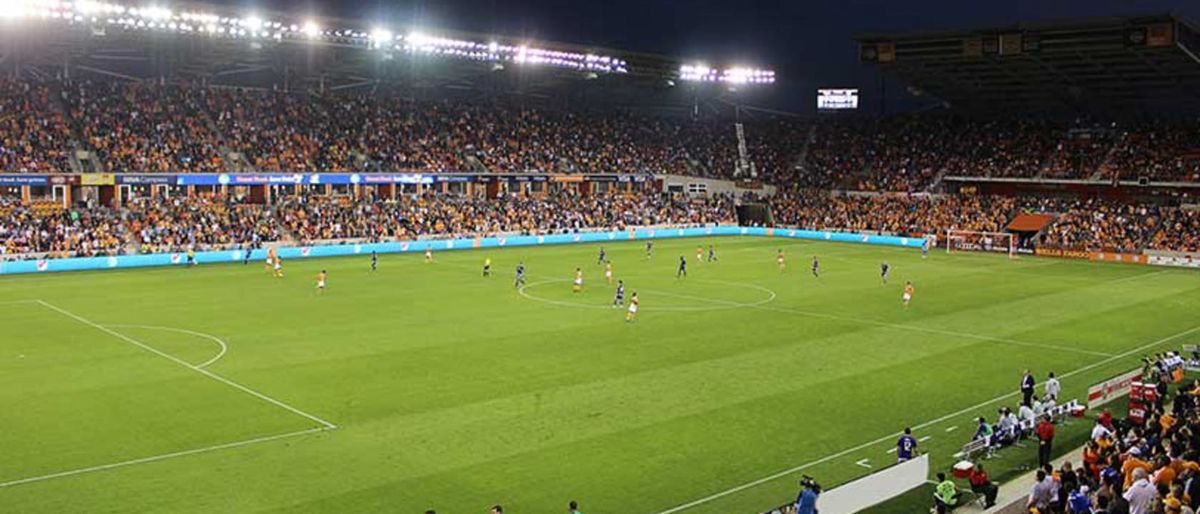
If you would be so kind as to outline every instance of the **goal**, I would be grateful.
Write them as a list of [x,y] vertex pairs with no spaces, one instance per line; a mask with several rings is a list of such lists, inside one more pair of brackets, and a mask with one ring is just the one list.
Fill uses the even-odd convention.
[[1017,258],[1017,239],[1015,234],[1004,232],[982,232],[950,229],[946,231],[946,245],[947,253],[960,252],[982,252],[1005,253],[1011,258]]

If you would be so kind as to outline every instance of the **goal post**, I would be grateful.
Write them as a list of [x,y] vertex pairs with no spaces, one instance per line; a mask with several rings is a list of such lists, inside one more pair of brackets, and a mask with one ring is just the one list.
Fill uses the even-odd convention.
[[1017,258],[1017,239],[1016,234],[1005,232],[987,232],[949,229],[945,232],[947,253],[962,252],[979,252],[1002,253],[1006,254],[1011,258]]

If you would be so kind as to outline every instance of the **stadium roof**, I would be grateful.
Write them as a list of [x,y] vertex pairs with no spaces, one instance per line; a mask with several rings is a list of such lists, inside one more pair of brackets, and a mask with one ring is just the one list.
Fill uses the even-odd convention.
[[293,13],[239,10],[192,3],[174,3],[170,9],[94,1],[16,0],[16,7],[0,13],[0,66],[13,66],[28,73],[96,74],[133,80],[160,78],[199,81],[215,86],[266,87],[324,90],[387,86],[416,90],[505,91],[535,96],[567,84],[584,82],[604,85],[606,94],[618,93],[622,88],[639,90],[643,97],[647,86],[666,91],[679,83],[715,82],[734,86],[773,83],[774,72],[733,66],[711,67],[654,54],[557,42],[530,41],[519,38],[417,27],[385,27],[361,20],[334,18],[302,18]]
[[1171,14],[1156,15],[1029,23],[985,29],[901,34],[867,34],[858,36],[860,62],[875,64],[884,72],[901,78],[915,94],[927,94],[950,103],[954,108],[976,111],[1061,111],[1110,114],[1163,109],[1196,111],[1200,106],[1200,30]]

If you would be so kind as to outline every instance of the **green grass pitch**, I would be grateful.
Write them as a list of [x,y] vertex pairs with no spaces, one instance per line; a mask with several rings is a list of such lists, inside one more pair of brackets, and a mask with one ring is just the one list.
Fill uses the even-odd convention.
[[[971,434],[970,418],[1012,404],[1022,369],[1058,372],[1069,397],[1081,397],[1089,384],[1133,368],[1141,354],[1200,341],[1200,275],[1188,271],[977,254],[921,256],[913,250],[764,238],[658,240],[651,260],[640,241],[606,245],[617,276],[642,297],[637,322],[627,324],[596,261],[599,244],[439,252],[430,265],[418,254],[381,256],[378,272],[370,273],[368,257],[288,261],[283,279],[271,278],[261,263],[0,278],[0,510],[8,512],[401,512],[478,513],[497,502],[514,514],[560,512],[574,498],[586,513],[659,514],[684,505],[688,513],[754,513],[792,499],[800,472],[816,476],[828,487],[891,464],[894,433],[911,424],[940,468]],[[529,286],[518,292],[511,281],[517,261],[527,264]],[[720,262],[696,262],[695,247],[715,244]],[[905,310],[899,298],[905,280],[916,283],[916,300]],[[575,267],[585,269],[585,292],[570,292]],[[316,293],[315,274],[329,270],[329,290]],[[679,255],[689,259],[689,277],[674,278]],[[778,247],[789,255],[784,273],[774,265]],[[890,284],[879,280],[883,260],[893,265]],[[483,258],[493,258],[493,277],[480,276]],[[821,277],[810,275],[811,256],[821,258]]]

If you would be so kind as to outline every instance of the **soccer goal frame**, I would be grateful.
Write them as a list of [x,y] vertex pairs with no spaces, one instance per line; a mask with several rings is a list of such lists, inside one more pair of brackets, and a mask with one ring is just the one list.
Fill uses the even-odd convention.
[[1016,234],[1005,232],[989,232],[949,229],[945,231],[947,253],[962,252],[973,252],[1006,253],[1010,258],[1017,259],[1017,238]]

